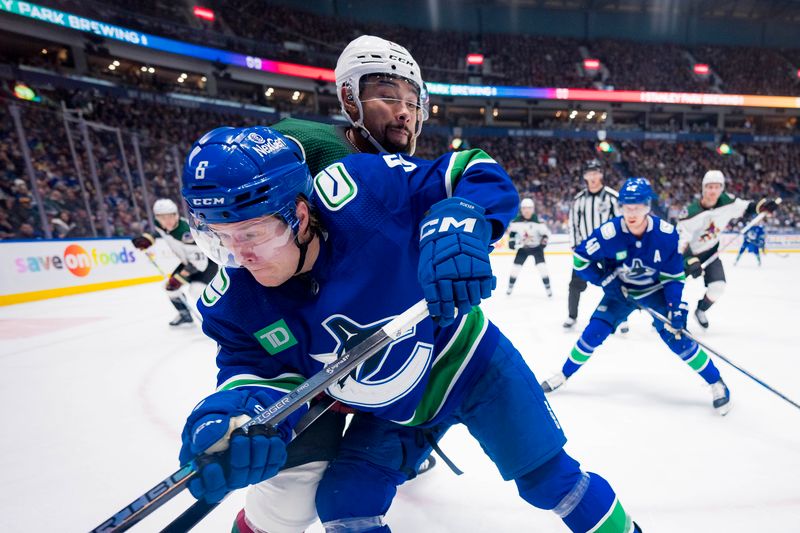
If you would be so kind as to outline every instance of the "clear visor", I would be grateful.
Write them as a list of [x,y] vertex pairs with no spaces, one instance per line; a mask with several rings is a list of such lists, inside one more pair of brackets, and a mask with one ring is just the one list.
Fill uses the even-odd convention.
[[628,217],[633,217],[644,216],[650,212],[650,206],[643,204],[623,204],[621,207],[623,216]]
[[290,226],[280,219],[273,216],[267,216],[236,223],[207,224],[193,216],[190,219],[190,228],[196,244],[211,260],[224,267],[255,267],[262,266],[272,261],[292,239],[293,233]]
[[381,101],[393,106],[403,105],[418,115],[420,122],[429,119],[429,99],[426,87],[419,89],[415,83],[403,78],[385,75],[387,76],[371,76],[367,81],[361,81],[360,94],[368,93],[373,96],[366,98],[362,98],[360,102]]

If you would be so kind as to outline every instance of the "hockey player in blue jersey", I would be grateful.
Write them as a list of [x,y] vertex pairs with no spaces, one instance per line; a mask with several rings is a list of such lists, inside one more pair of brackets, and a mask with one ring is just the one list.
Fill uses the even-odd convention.
[[682,256],[678,251],[678,234],[674,226],[649,213],[653,192],[646,178],[628,178],[619,193],[622,216],[614,218],[593,231],[590,236],[575,248],[573,258],[575,270],[586,280],[603,288],[604,296],[559,373],[542,383],[544,392],[551,392],[561,386],[586,363],[594,352],[603,342],[637,307],[637,302],[669,318],[668,325],[654,319],[654,326],[667,346],[678,355],[711,386],[714,408],[723,416],[730,409],[729,392],[711,358],[696,342],[679,333],[686,325],[687,305],[681,301],[685,277]]
[[329,466],[317,491],[317,510],[328,532],[389,532],[382,521],[399,484],[410,478],[449,425],[465,423],[507,479],[516,481],[521,496],[534,506],[555,511],[573,531],[637,531],[608,483],[597,474],[582,472],[578,463],[563,451],[564,435],[534,376],[517,351],[476,306],[496,285],[487,252],[515,213],[518,198],[509,177],[480,149],[448,154],[432,162],[394,154],[348,156],[311,178],[299,147],[267,127],[243,128],[222,128],[210,132],[194,145],[184,170],[183,189],[199,244],[224,267],[200,300],[204,331],[218,343],[218,391],[199,403],[186,421],[180,458],[184,463],[221,441],[230,446],[224,455],[207,457],[189,488],[195,496],[216,502],[228,491],[269,479],[281,466],[297,415],[278,425],[276,436],[264,428],[232,431],[237,416],[252,416],[424,296],[432,316],[328,389],[327,394],[358,410],[345,435],[338,457]]
[[755,255],[759,266],[761,266],[761,259],[760,252],[765,252],[765,243],[766,237],[764,228],[760,225],[756,225],[751,228],[744,234],[743,243],[739,251],[734,264],[737,265],[744,252],[749,252]]

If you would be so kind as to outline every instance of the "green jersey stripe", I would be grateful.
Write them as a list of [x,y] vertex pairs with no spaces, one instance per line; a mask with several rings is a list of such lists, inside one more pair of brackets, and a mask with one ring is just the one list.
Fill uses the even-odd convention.
[[448,198],[452,196],[452,193],[459,180],[466,170],[478,163],[496,163],[490,156],[480,149],[472,149],[453,153],[451,157],[445,173],[445,186]]
[[437,357],[432,366],[425,392],[412,417],[404,421],[396,421],[403,425],[415,426],[426,422],[434,418],[444,405],[453,388],[469,363],[488,328],[488,321],[479,307],[475,307],[462,321],[450,342]]
[[691,368],[697,372],[701,371],[707,366],[709,358],[705,351],[698,347],[698,351],[689,359],[685,361]]
[[576,253],[573,253],[573,265],[576,270],[582,270],[588,267],[590,261],[584,258]]
[[660,281],[682,281],[686,279],[685,272],[681,272],[676,274],[671,274],[663,272],[659,272],[659,277]]
[[288,373],[284,373],[274,378],[268,379],[252,374],[244,374],[231,377],[219,386],[217,390],[229,390],[241,387],[250,386],[269,388],[281,392],[288,393],[304,382],[306,378],[298,374]]
[[591,529],[586,533],[627,533],[633,530],[633,526],[632,522],[616,496],[611,507],[604,517]]

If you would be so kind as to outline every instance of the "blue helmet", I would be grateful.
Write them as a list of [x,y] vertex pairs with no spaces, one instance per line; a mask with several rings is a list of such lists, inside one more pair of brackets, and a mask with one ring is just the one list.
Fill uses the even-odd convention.
[[651,201],[654,196],[653,190],[648,179],[641,177],[631,177],[626,180],[619,192],[618,201],[621,204],[644,204],[649,206]]
[[304,153],[299,146],[276,131],[263,126],[245,128],[221,127],[209,132],[195,142],[185,162],[182,178],[182,193],[191,215],[200,224],[238,222],[272,214],[282,217],[295,232],[298,226],[295,200],[299,193],[310,199],[312,191],[312,177],[305,161]]

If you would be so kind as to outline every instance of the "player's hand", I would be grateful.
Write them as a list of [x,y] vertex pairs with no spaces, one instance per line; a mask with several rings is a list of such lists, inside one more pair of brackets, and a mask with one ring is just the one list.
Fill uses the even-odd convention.
[[178,273],[173,273],[168,279],[166,285],[166,291],[175,291],[180,289],[183,285],[187,283],[187,280]]
[[286,445],[281,433],[270,426],[254,425],[246,431],[238,427],[272,403],[272,398],[263,391],[237,389],[216,392],[199,404],[189,416],[182,432],[182,446],[179,456],[181,464],[193,463],[199,475],[190,481],[189,488],[193,496],[211,503],[219,502],[230,491],[263,481],[274,476],[286,460]]
[[143,233],[131,239],[132,243],[137,249],[144,250],[152,246],[155,242],[155,238],[151,234],[147,233]]
[[777,209],[779,205],[778,201],[772,199],[768,199],[764,198],[759,201],[756,206],[756,212],[758,213],[765,212],[770,213],[774,213]]
[[690,256],[685,262],[685,270],[686,274],[691,276],[694,278],[699,278],[703,274],[703,270],[702,265],[698,257],[694,256]]
[[602,287],[606,297],[611,299],[620,301],[625,302],[627,301],[627,295],[624,289],[624,287],[621,281],[618,277],[614,277],[607,283]]
[[542,237],[540,244],[542,247],[543,248],[547,246],[548,240],[548,235],[547,237],[546,235]]
[[680,339],[682,330],[686,328],[688,312],[688,304],[685,302],[680,302],[677,307],[672,304],[669,305],[669,311],[668,315],[669,323],[665,323],[664,325],[667,330],[674,335],[676,339]]
[[446,326],[454,322],[456,310],[463,315],[469,313],[481,300],[489,297],[496,286],[496,279],[492,274],[489,258],[491,230],[491,225],[484,217],[484,208],[461,198],[454,197],[439,202],[432,207],[429,213],[420,224],[420,261],[418,267],[418,278],[432,318],[441,326]]
[[508,243],[509,245],[509,249],[511,250],[515,250],[516,248],[516,239],[509,239]]

